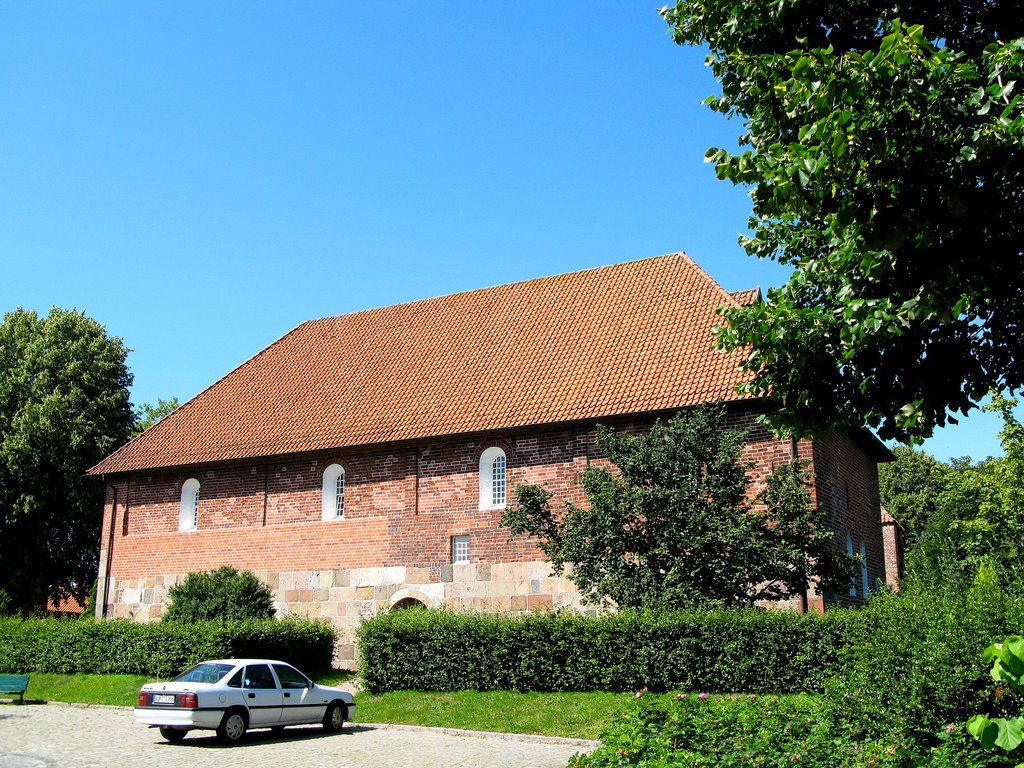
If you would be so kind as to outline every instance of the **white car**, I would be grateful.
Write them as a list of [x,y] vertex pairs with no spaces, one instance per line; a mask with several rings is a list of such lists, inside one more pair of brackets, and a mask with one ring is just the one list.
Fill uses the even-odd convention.
[[289,725],[321,723],[326,731],[338,732],[346,720],[354,721],[356,708],[352,694],[339,689],[318,685],[292,666],[280,661],[261,659],[229,659],[202,662],[169,682],[147,684],[142,687],[134,713],[138,723],[158,727],[166,741],[178,742],[192,729],[216,730],[218,737],[226,743],[237,743],[249,728],[269,728],[280,730]]

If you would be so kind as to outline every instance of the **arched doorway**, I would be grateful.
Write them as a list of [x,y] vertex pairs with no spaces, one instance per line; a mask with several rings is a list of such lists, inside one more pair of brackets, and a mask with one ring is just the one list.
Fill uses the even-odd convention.
[[419,590],[407,588],[403,588],[392,595],[389,602],[390,610],[400,610],[412,608],[420,608],[431,609],[437,607],[433,599],[423,592]]
[[395,611],[413,609],[426,609],[426,605],[421,601],[412,597],[405,597],[392,604],[390,610]]

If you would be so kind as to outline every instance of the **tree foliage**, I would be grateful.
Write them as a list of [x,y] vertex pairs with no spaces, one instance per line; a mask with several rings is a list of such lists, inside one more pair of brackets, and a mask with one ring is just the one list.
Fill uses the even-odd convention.
[[934,513],[921,531],[919,542],[908,555],[908,567],[919,573],[953,570],[968,575],[981,566],[991,567],[1005,583],[1024,588],[1024,427],[1015,417],[1012,410],[1017,401],[996,397],[990,408],[1000,413],[1004,424],[999,437],[1006,455],[978,463],[956,462],[946,474]]
[[721,84],[721,93],[707,100],[712,109],[745,121],[740,151],[708,150],[719,177],[752,188],[751,235],[741,240],[749,255],[781,261],[794,269],[788,284],[768,291],[768,302],[726,311],[719,344],[728,349],[751,349],[747,365],[756,374],[749,390],[786,399],[774,425],[808,430],[868,423],[886,437],[914,439],[973,407],[989,390],[1011,390],[1024,384],[1024,272],[1024,98],[1024,15],[1019,0],[862,0],[855,2],[796,0],[682,0],[662,11],[678,43],[709,46],[709,65]]
[[750,497],[749,465],[740,458],[746,437],[743,431],[724,428],[725,413],[722,407],[703,406],[635,435],[598,427],[597,445],[617,469],[592,464],[584,471],[581,482],[589,503],[582,507],[566,501],[564,511],[551,508],[552,493],[538,486],[517,486],[516,503],[505,510],[502,522],[513,534],[533,535],[558,574],[571,565],[571,578],[590,603],[609,598],[620,607],[692,607],[702,605],[736,606],[803,593],[812,577],[820,579],[824,589],[848,583],[850,560],[834,548],[834,536],[809,500],[804,472],[797,464],[784,465],[767,479],[767,488],[754,503]]
[[137,436],[154,425],[163,418],[181,406],[178,399],[174,397],[166,401],[159,397],[156,404],[145,403],[134,410],[135,422],[132,436]]
[[882,502],[890,513],[901,525],[906,533],[908,543],[914,542],[937,512],[940,495],[945,491],[947,477],[952,469],[927,453],[907,446],[899,446],[894,449],[895,461],[879,465],[879,487]]
[[0,325],[0,564],[0,588],[9,594],[13,608],[23,611],[45,607],[47,599],[73,594],[83,603],[96,576],[104,485],[99,478],[86,477],[84,472],[128,439],[133,421],[128,391],[132,378],[125,364],[127,351],[120,339],[108,337],[102,326],[82,313],[54,308],[42,319],[33,311],[17,310],[7,314]]
[[[1024,694],[1024,637],[1015,635],[1006,638],[1003,642],[990,645],[983,653],[984,660],[992,665],[991,676],[998,683],[1003,683],[1014,689],[1019,694]],[[998,746],[1006,751],[1013,751],[1024,742],[1024,717],[992,717],[982,714],[975,714],[968,720],[967,729],[986,749],[991,750]]]
[[167,592],[171,602],[161,620],[170,622],[229,621],[252,619],[269,619],[275,616],[272,591],[250,571],[239,571],[232,567],[225,566],[213,571],[191,573],[181,582],[170,587]]

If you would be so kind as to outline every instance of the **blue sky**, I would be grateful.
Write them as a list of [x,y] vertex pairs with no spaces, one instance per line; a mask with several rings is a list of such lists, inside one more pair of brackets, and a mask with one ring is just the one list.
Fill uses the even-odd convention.
[[[717,181],[702,156],[709,146],[732,146],[741,128],[699,104],[716,89],[700,52],[675,46],[653,4],[592,1],[585,5],[521,0],[513,5],[455,2],[393,4],[296,2],[3,3],[0,17],[0,313],[22,306],[44,313],[53,305],[83,310],[130,346],[135,403],[192,396],[306,319],[684,250],[728,290],[779,284],[787,274],[780,266],[747,258],[736,243],[750,210],[746,192]],[[924,447],[940,457],[998,454],[997,423],[989,416],[946,431]]]

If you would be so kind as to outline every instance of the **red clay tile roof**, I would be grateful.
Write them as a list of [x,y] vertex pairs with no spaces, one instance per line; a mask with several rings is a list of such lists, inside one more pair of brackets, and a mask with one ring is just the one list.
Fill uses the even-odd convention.
[[52,598],[47,601],[46,612],[50,614],[58,614],[75,615],[84,613],[85,608],[78,601],[74,596],[69,596],[62,598],[55,602]]
[[733,292],[729,295],[741,306],[749,306],[761,300],[761,292],[759,287],[754,287],[756,288]]
[[741,378],[738,355],[727,356],[712,349],[712,329],[719,320],[715,308],[737,302],[684,254],[670,255],[305,322],[91,469],[90,475],[267,456],[665,410],[718,399],[738,399],[733,388]]

